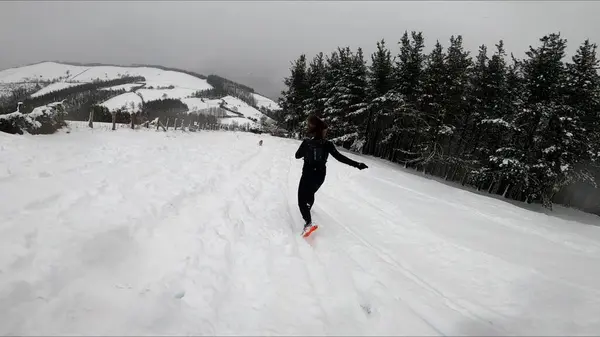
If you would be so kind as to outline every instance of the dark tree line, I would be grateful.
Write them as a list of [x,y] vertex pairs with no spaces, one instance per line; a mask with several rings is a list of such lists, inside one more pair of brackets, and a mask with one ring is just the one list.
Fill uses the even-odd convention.
[[[79,99],[83,96],[88,97],[93,101],[85,107],[89,108],[96,103],[94,100],[96,96],[100,99],[107,97],[109,98],[115,95],[115,91],[111,91],[103,92],[97,89],[142,81],[146,81],[144,77],[123,77],[121,78],[104,81],[98,81],[90,83],[83,83],[79,85],[66,88],[35,97],[27,97],[23,99],[22,95],[17,95],[16,99],[22,99],[23,104],[21,110],[24,113],[29,113],[36,107],[64,100],[75,100]],[[17,103],[12,99],[3,107],[3,111],[10,112],[15,110]]]
[[96,105],[124,92],[124,90],[116,92],[114,91],[92,90],[72,93],[64,99],[64,105],[68,120],[81,121],[88,120],[90,112]]
[[0,96],[0,114],[6,114],[11,113],[15,111],[18,104],[18,102],[22,102],[28,98],[28,97],[41,89],[41,85],[38,83],[34,86],[22,86],[16,85],[10,90],[10,94],[5,96]]
[[[438,40],[429,54],[424,53],[424,36],[417,32],[407,33],[400,38],[398,52],[391,52],[382,39],[367,64],[361,49],[339,48],[329,55],[317,54],[310,62],[303,54],[292,64],[290,76],[283,81],[287,87],[280,100],[285,126],[292,131],[301,131],[307,115],[312,113],[324,117],[331,125],[330,135],[336,143],[348,148],[403,164],[407,167],[520,201],[539,202],[550,209],[553,202],[570,205],[600,213],[600,193],[595,184],[600,172],[597,165],[600,148],[600,80],[595,45],[586,40],[569,61],[565,57],[567,41],[558,34],[550,34],[540,39],[538,46],[529,48],[524,59],[508,58],[502,40],[491,50],[482,45],[474,58],[464,49],[461,36],[452,36],[446,49]],[[588,192],[581,196],[582,189]]]
[[[179,127],[182,121],[186,127],[195,123],[199,125],[212,124],[217,124],[218,120],[215,116],[211,116],[200,114],[188,113],[188,106],[180,100],[167,98],[145,102],[141,107],[141,111],[135,113],[135,120],[136,124],[143,124],[147,121],[152,121],[158,118],[164,126],[169,122],[168,126],[174,126],[176,120]],[[105,106],[96,105],[92,108],[94,111],[94,122],[112,122],[112,113]],[[127,109],[115,111],[115,122],[121,124],[131,124],[131,114]]]
[[188,107],[185,103],[178,99],[168,99],[163,99],[151,101],[144,103],[142,109],[142,114],[146,116],[150,120],[151,120],[157,117],[182,117],[183,115],[187,115]]

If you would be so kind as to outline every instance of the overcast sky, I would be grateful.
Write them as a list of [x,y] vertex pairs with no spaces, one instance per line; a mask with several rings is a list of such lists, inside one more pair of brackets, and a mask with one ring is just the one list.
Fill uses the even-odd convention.
[[569,0],[549,2],[537,1],[510,1],[502,2],[480,1],[463,2],[455,1],[386,2],[364,1],[319,1],[303,2],[281,1],[199,1],[195,2],[155,1],[106,2],[80,1],[0,2],[0,69],[49,60],[122,64],[143,63],[179,67],[207,74],[214,73],[254,87],[257,91],[275,98],[282,88],[282,78],[288,75],[290,62],[304,52],[309,58],[320,51],[328,53],[338,46],[362,47],[367,56],[373,51],[377,40],[385,38],[393,53],[397,54],[397,42],[405,30],[423,31],[429,48],[438,38],[445,47],[451,34],[463,35],[465,47],[475,53],[478,45],[485,44],[491,47],[501,39],[505,40],[506,49],[520,58],[529,45],[536,45],[539,38],[548,33],[559,32],[569,41],[569,54],[586,38],[600,44],[600,1],[581,2]]

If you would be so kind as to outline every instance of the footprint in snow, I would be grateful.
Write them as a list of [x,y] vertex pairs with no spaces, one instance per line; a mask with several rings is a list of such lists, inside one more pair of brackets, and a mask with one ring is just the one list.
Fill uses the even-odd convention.
[[372,310],[370,306],[369,305],[361,304],[361,307],[366,314],[369,315],[372,313]]

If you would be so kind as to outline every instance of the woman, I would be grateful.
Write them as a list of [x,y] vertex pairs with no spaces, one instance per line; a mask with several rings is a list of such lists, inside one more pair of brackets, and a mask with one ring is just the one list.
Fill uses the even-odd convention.
[[312,224],[310,210],[314,202],[314,196],[324,181],[326,173],[326,163],[329,153],[337,160],[348,165],[362,170],[369,167],[363,163],[357,162],[339,153],[332,142],[325,139],[326,132],[328,128],[326,123],[316,116],[310,115],[307,121],[309,134],[313,134],[313,138],[303,140],[295,155],[296,159],[304,158],[304,163],[302,173],[298,189],[298,203],[302,216],[305,221],[305,225],[302,235],[306,237],[319,227]]

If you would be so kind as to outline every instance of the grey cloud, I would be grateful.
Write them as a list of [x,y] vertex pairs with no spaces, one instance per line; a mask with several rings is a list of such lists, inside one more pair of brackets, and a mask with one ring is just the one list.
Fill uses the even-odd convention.
[[179,67],[206,73],[215,73],[250,85],[266,95],[276,97],[282,88],[282,78],[287,75],[290,62],[304,52],[310,57],[320,51],[327,53],[339,46],[362,47],[367,55],[373,51],[377,40],[385,38],[393,52],[397,52],[396,43],[405,30],[423,31],[429,48],[437,38],[445,45],[451,34],[463,36],[466,47],[474,53],[481,44],[491,45],[504,38],[507,50],[521,57],[529,45],[535,45],[540,37],[551,32],[559,32],[569,40],[569,52],[573,52],[586,37],[600,44],[600,23],[595,19],[600,10],[600,2],[551,2],[424,1],[416,2],[335,1],[309,2],[263,1],[175,2],[142,1],[116,2],[67,1],[62,2],[0,2],[0,69],[46,60],[59,60],[124,64],[148,63]]

